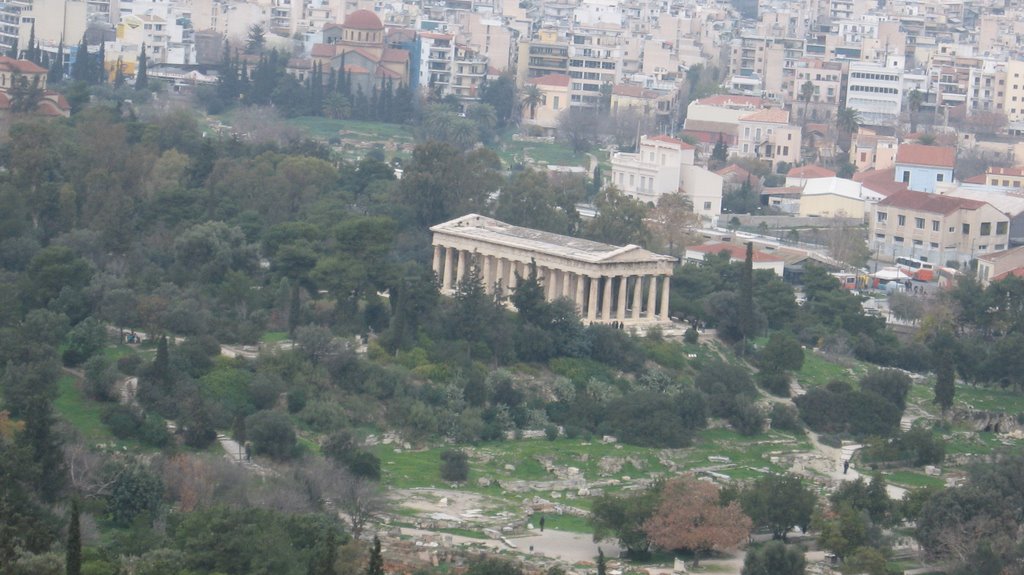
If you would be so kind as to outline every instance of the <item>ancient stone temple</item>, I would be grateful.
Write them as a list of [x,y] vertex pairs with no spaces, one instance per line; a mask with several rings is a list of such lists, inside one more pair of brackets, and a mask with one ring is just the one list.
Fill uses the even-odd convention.
[[476,268],[488,293],[506,302],[516,286],[516,276],[529,277],[531,263],[536,263],[538,276],[548,301],[567,297],[575,303],[584,323],[618,323],[628,326],[641,326],[669,322],[668,307],[671,275],[676,258],[651,252],[635,245],[617,246],[511,225],[485,216],[470,214],[432,227],[434,252],[433,269],[440,280],[442,293],[451,295],[472,265]]

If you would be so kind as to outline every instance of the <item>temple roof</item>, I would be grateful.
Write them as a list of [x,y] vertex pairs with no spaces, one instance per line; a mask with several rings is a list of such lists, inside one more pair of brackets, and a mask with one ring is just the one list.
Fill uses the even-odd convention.
[[481,242],[526,250],[542,254],[575,260],[587,263],[640,263],[675,262],[678,258],[654,253],[635,245],[619,246],[512,225],[479,214],[469,214],[459,218],[430,227],[431,231]]

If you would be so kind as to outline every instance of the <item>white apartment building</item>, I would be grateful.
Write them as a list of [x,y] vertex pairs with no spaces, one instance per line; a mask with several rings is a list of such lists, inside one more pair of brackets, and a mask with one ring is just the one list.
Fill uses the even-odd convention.
[[864,125],[891,126],[898,124],[903,100],[903,74],[901,70],[889,68],[876,64],[861,62],[852,62],[849,66],[849,73],[846,98],[846,106],[857,111]]
[[619,82],[621,78],[622,54],[618,36],[593,34],[578,32],[572,35],[568,49],[568,74],[571,79],[571,106],[596,107],[600,102],[602,86],[606,84],[613,85]]
[[638,153],[617,152],[612,155],[612,173],[611,182],[625,194],[647,204],[656,205],[662,195],[681,191],[691,200],[695,213],[707,220],[713,221],[720,215],[723,181],[721,176],[694,164],[695,147],[683,141],[665,135],[641,136]]

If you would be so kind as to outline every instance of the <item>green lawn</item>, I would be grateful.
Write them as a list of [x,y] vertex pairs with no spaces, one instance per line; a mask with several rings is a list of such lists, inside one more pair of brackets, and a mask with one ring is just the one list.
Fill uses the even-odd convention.
[[560,165],[588,167],[589,159],[585,153],[576,154],[570,147],[559,143],[531,142],[514,141],[510,138],[505,138],[502,142],[500,149],[494,149],[506,165],[524,162],[527,157],[537,163],[544,163],[550,165]]
[[1001,412],[1020,413],[1024,412],[1024,394],[1019,392],[1005,389],[985,387],[978,387],[967,385],[957,385],[955,399],[957,404],[979,410]]
[[83,438],[90,442],[107,442],[116,440],[109,430],[102,422],[100,418],[104,405],[86,398],[84,394],[76,385],[75,377],[69,375],[63,375],[58,381],[58,396],[54,404],[57,413],[81,434]]
[[918,472],[906,470],[902,470],[884,474],[886,481],[891,484],[909,488],[932,487],[943,487],[945,484],[944,480],[940,477],[929,476]]
[[560,515],[535,513],[530,517],[529,522],[533,524],[535,528],[539,529],[539,522],[542,515],[545,519],[545,530],[553,529],[563,531],[588,534],[593,533],[593,528],[589,521],[586,517],[581,517],[570,515]]
[[262,335],[261,341],[268,344],[281,342],[282,341],[287,340],[289,336],[288,332],[267,332]]
[[805,354],[804,362],[802,368],[796,375],[798,381],[805,389],[824,385],[831,381],[836,379],[852,383],[866,372],[866,368],[858,362],[851,360],[851,368],[827,360],[823,355],[807,350]]
[[288,124],[303,129],[312,137],[327,140],[334,138],[357,141],[381,141],[394,140],[411,144],[413,140],[409,126],[376,122],[370,122],[351,120],[337,120],[321,117],[299,117],[286,120]]

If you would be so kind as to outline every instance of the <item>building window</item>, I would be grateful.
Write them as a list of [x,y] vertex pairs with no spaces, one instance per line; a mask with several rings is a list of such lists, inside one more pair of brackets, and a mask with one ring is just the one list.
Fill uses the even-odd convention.
[[916,246],[923,246],[923,242],[924,241],[915,239],[916,240],[912,240],[913,245]]
[[897,216],[897,225],[903,227],[901,226],[905,226],[906,222],[906,216],[901,214]]
[[949,228],[949,232],[951,233],[955,231],[955,227],[954,226],[950,226]]
[[936,242],[930,242],[930,248],[933,249],[937,249],[939,248],[939,244]]
[[910,171],[905,170],[903,173],[902,182],[907,183],[909,183],[910,179]]
[[915,228],[920,229],[924,229],[925,225],[925,219],[923,218],[915,218]]
[[1008,221],[996,222],[996,235],[1006,235],[1008,231]]
[[979,235],[983,236],[987,236],[991,235],[991,222],[983,222],[980,225]]
[[987,245],[980,245],[978,248],[979,251],[987,251],[988,247]]
[[887,212],[883,212],[879,211],[881,212],[877,212],[877,222],[882,223],[886,222],[887,220]]
[[894,236],[893,239],[894,243],[901,243],[901,245],[904,241],[904,238],[900,236]]
[[967,235],[971,234],[970,233],[970,224],[962,224],[962,234]]
[[936,174],[936,181],[938,182],[942,182],[943,180],[944,174],[940,173]]
[[704,203],[704,210],[711,210],[712,208],[712,202],[708,201],[707,201],[705,202]]
[[1005,244],[996,244],[994,248],[997,251],[1001,251],[1005,249]]
[[630,174],[629,179],[629,186],[632,187],[634,186],[634,182],[635,182],[634,178],[634,174]]
[[553,109],[557,111],[558,109],[559,111],[559,96],[554,96],[553,99]]
[[884,242],[886,236],[882,233],[876,233],[875,237],[877,241],[882,242]]

